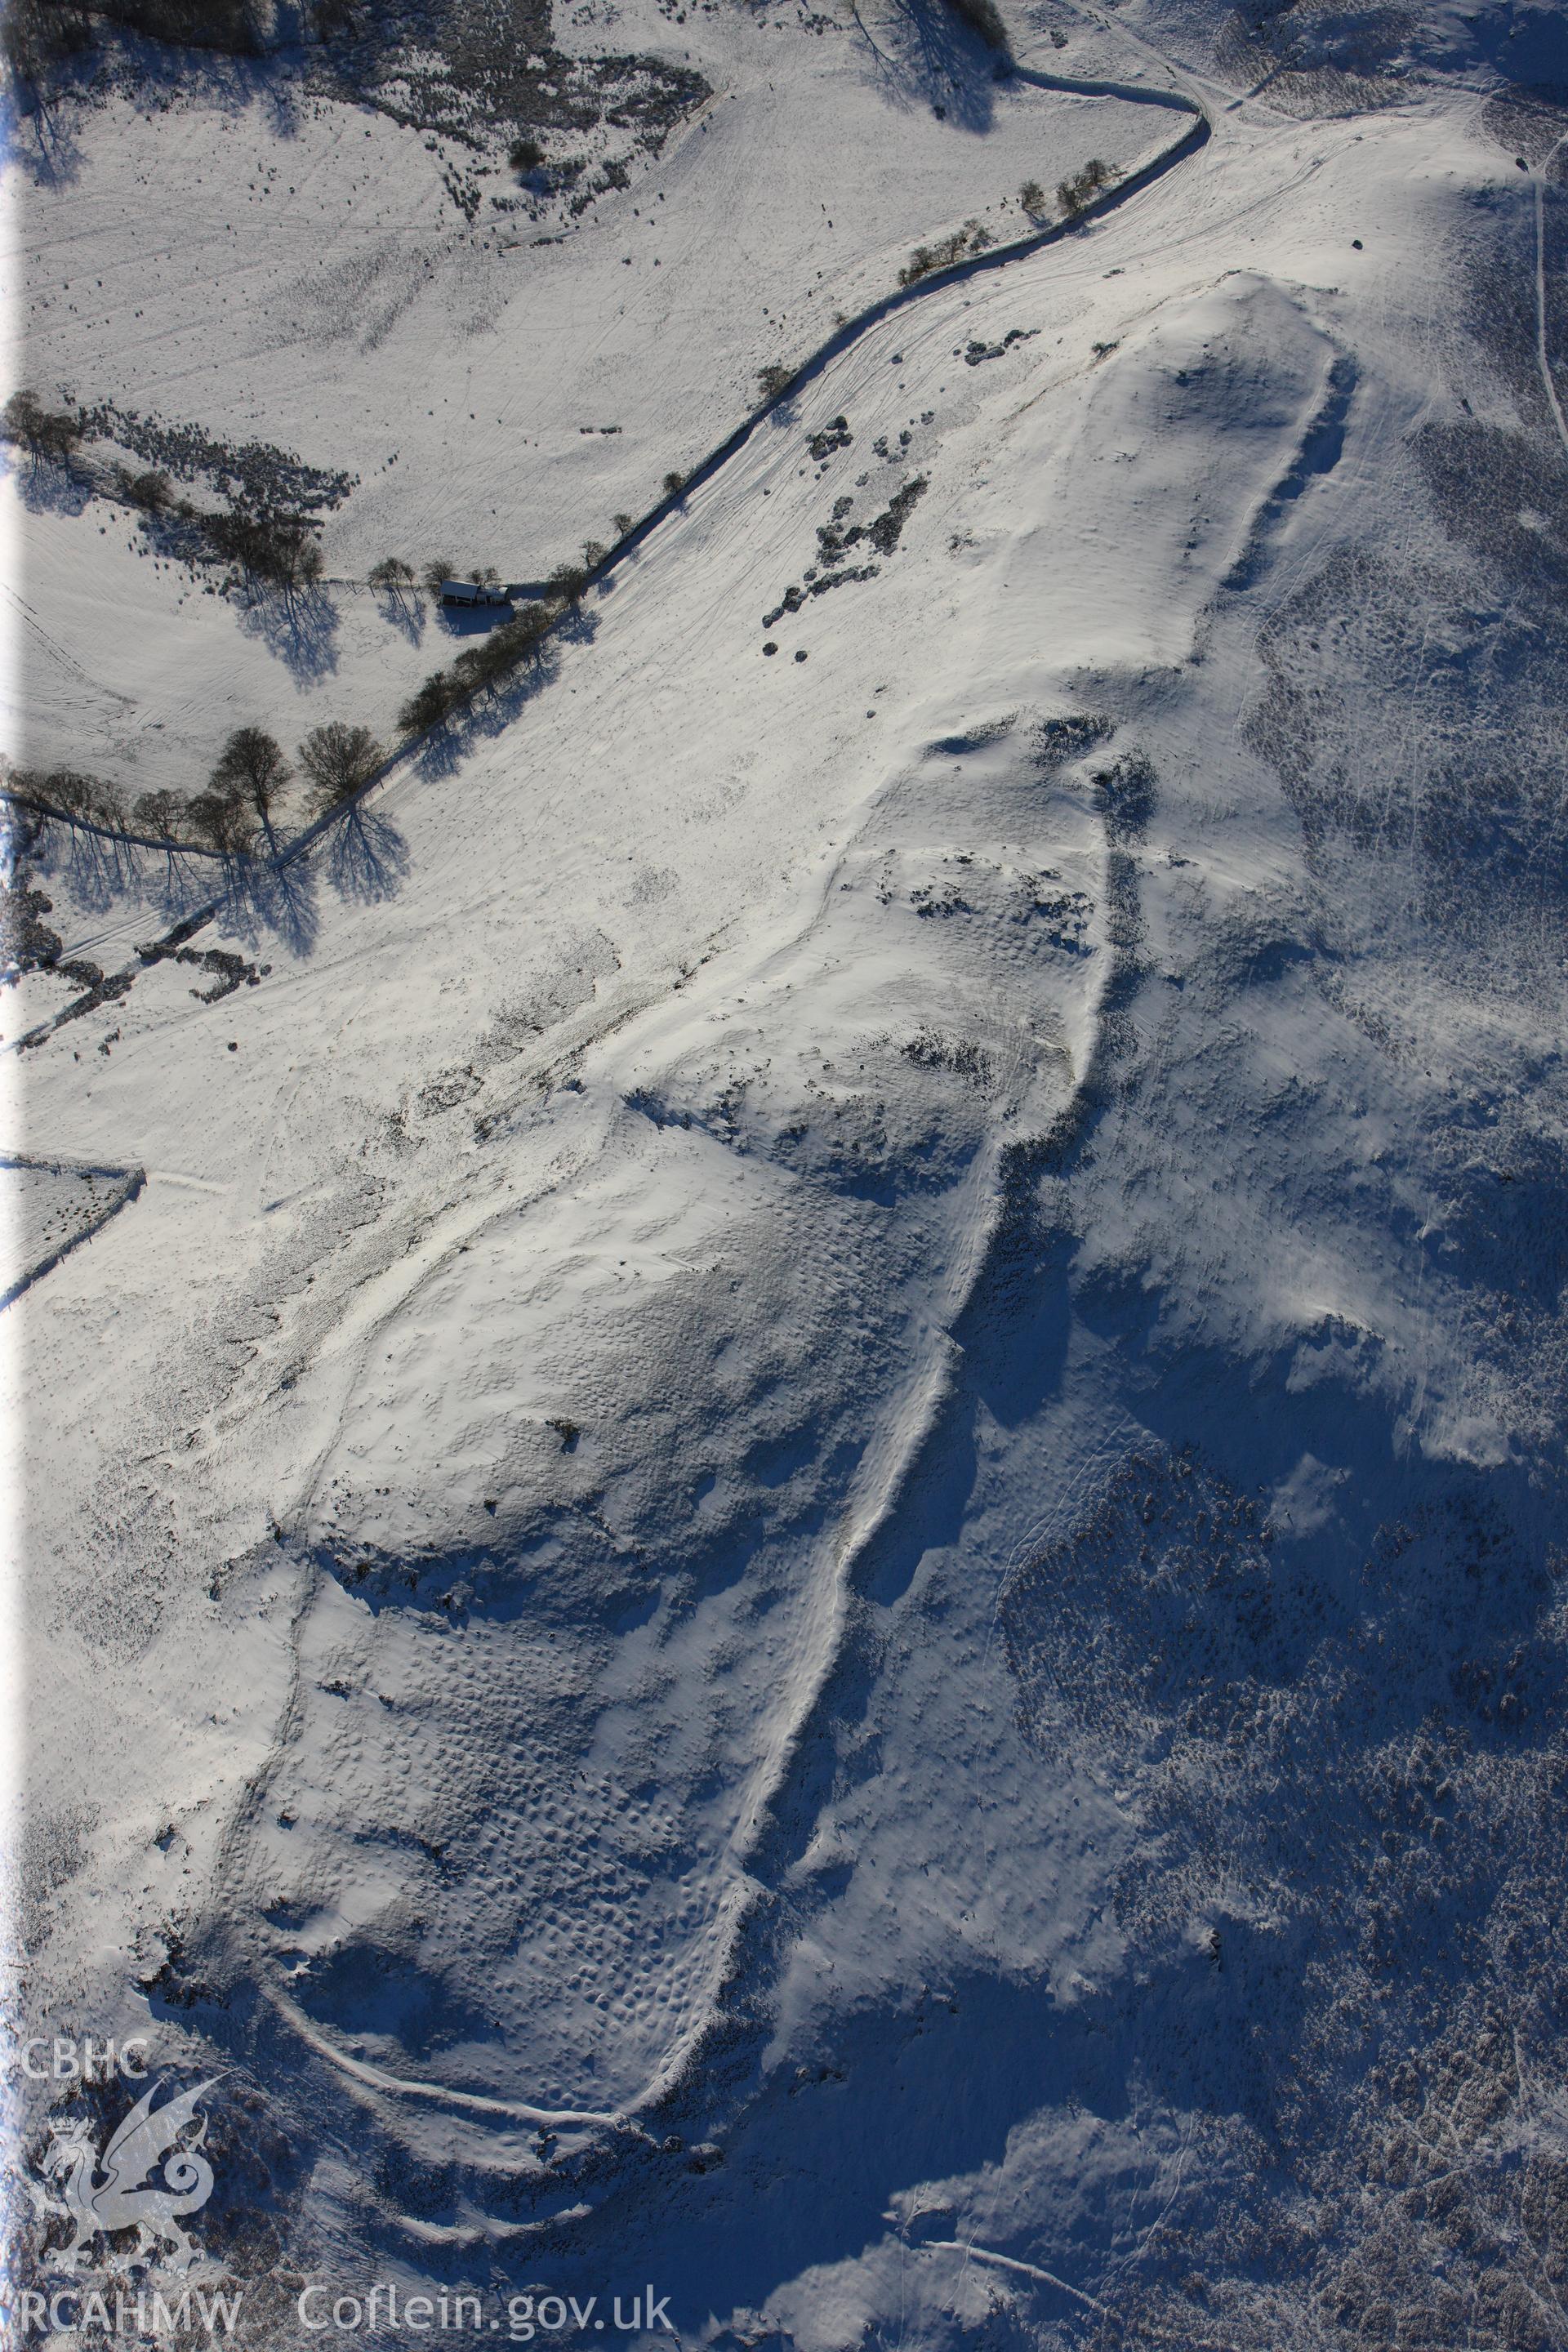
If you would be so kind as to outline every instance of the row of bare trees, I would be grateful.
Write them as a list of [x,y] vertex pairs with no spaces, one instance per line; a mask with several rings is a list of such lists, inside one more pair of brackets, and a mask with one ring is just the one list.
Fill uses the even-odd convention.
[[185,805],[185,819],[209,845],[230,856],[249,856],[260,834],[270,855],[278,851],[278,835],[273,828],[273,813],[297,773],[307,779],[306,824],[333,812],[363,790],[386,757],[369,727],[353,727],[342,719],[331,719],[322,727],[313,727],[299,748],[299,772],[266,727],[237,727],[219,754],[206,790]]
[[[251,855],[260,834],[270,854],[278,849],[273,814],[297,772],[273,736],[253,725],[234,730],[215,765],[206,792],[186,803],[185,819],[205,843],[227,855]],[[298,748],[299,769],[308,782],[307,822],[328,814],[362,790],[384,762],[385,751],[368,728],[333,720],[313,730]]]
[[[419,570],[403,559],[390,554],[373,565],[367,576],[368,586],[396,600],[421,589],[436,602],[447,581],[458,581],[477,586],[500,589],[504,583],[493,564],[461,572],[453,558],[438,555],[428,559]],[[584,541],[582,564],[563,563],[550,576],[548,585],[560,602],[575,601],[587,579],[612,552],[612,545],[594,540]],[[624,510],[613,515],[614,545],[618,545],[636,528],[637,517]],[[676,496],[685,486],[687,477],[672,470],[663,478],[664,495]]]
[[1056,193],[1058,205],[1064,218],[1071,220],[1097,195],[1109,185],[1116,175],[1111,167],[1098,158],[1091,158],[1076,176],[1065,178],[1058,184]]
[[212,553],[237,565],[247,579],[280,589],[287,597],[314,587],[321,579],[325,562],[311,522],[302,516],[267,506],[237,506],[226,512],[214,512],[198,517],[201,533]]
[[138,835],[171,848],[196,847],[234,858],[254,855],[260,841],[272,855],[279,846],[273,819],[285,793],[298,772],[306,781],[305,822],[312,821],[346,803],[371,781],[385,761],[384,749],[368,728],[331,720],[313,730],[298,748],[298,770],[271,734],[258,727],[243,727],[230,734],[203,793],[188,800],[166,789],[144,793],[130,803],[111,781],[64,767],[47,771],[12,770],[6,782],[13,794],[71,824],[85,824],[108,833]]
[[[459,654],[448,667],[430,674],[404,706],[396,719],[399,733],[407,740],[426,732],[457,714],[482,692],[495,692],[507,684],[524,665],[541,660],[545,640],[566,613],[580,604],[591,576],[608,551],[592,541],[584,545],[583,563],[562,563],[549,575],[546,596],[490,630],[484,637]],[[426,585],[454,576],[449,567],[435,562],[426,569]]]
[[[313,587],[323,576],[324,562],[312,519],[265,500],[240,500],[226,509],[206,510],[177,494],[168,471],[156,467],[138,471],[120,461],[109,467],[86,468],[96,486],[187,537],[187,553],[218,558],[236,564],[247,578],[293,592]],[[37,463],[69,464],[79,458],[86,430],[82,415],[48,409],[26,388],[13,394],[0,412],[0,436],[30,454]],[[369,587],[399,601],[420,587],[437,600],[445,581],[460,577],[479,586],[500,588],[502,583],[494,565],[460,572],[451,557],[433,556],[419,572],[401,557],[388,555],[371,567]],[[585,541],[583,566],[563,565],[552,576],[552,584],[566,599],[575,594],[578,572],[595,570],[610,551],[602,542]],[[612,519],[617,542],[635,527],[635,517],[620,512]],[[679,494],[686,478],[672,471],[664,478],[665,495]],[[764,380],[771,372],[785,382],[785,371],[763,371]]]
[[[266,500],[238,501],[226,509],[204,509],[175,492],[168,473],[156,467],[140,473],[118,464],[84,469],[94,485],[162,521],[194,561],[205,557],[234,564],[247,581],[277,588],[289,597],[316,585],[325,567],[311,519]],[[15,446],[27,451],[37,465],[70,465],[79,459],[85,427],[80,415],[47,409],[30,390],[21,389],[11,396],[0,415],[0,433]]]

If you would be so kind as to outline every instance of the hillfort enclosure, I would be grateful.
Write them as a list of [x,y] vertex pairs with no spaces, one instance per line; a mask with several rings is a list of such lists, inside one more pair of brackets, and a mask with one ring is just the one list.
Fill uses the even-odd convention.
[[1568,2352],[1564,2080],[1565,732],[1568,695],[1568,36],[1558,0],[1362,13],[1171,0],[17,0],[8,14],[1,1053],[6,1481],[7,2324],[20,2344],[616,2343],[746,2352]]

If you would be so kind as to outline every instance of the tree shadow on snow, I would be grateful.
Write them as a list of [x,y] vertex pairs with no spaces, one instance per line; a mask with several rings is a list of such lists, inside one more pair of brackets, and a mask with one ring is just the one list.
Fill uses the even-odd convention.
[[309,857],[299,857],[276,865],[256,861],[229,868],[229,894],[225,912],[231,928],[255,946],[266,939],[274,940],[298,960],[310,956],[316,945],[320,923],[317,872]]
[[103,915],[129,894],[140,895],[144,887],[143,854],[133,845],[95,833],[52,825],[34,856],[39,875],[58,874],[79,905],[88,913]]
[[[434,730],[421,741],[414,754],[414,766],[422,777],[434,779],[453,774],[469,751],[509,729],[529,702],[554,682],[559,674],[559,661],[552,645],[546,643],[533,658],[495,690],[479,695],[462,710]],[[581,613],[561,626],[556,634],[579,643],[592,642],[598,626],[593,615]]]
[[176,921],[211,901],[217,867],[213,859],[174,845],[157,848],[72,826],[56,819],[32,818],[26,848],[26,865],[45,883],[58,877],[86,912],[104,914],[129,895],[144,896],[164,919]]
[[445,636],[465,642],[488,635],[511,615],[503,606],[469,608],[437,605],[434,608],[439,633]]
[[57,192],[72,187],[79,177],[82,152],[63,109],[56,100],[42,100],[35,92],[30,104],[18,111],[10,144],[9,154],[37,188]]
[[91,484],[81,478],[71,467],[35,453],[24,459],[14,457],[7,467],[23,507],[34,514],[52,513],[76,519],[82,515],[97,495]]
[[323,592],[318,589],[300,593],[253,593],[241,609],[241,627],[246,635],[258,637],[300,683],[314,682],[335,673],[338,666],[336,640],[340,619],[335,603]]
[[874,35],[857,5],[851,9],[856,33],[876,83],[889,102],[906,110],[919,104],[970,133],[984,134],[994,125],[994,84],[1011,75],[1011,62],[999,58],[942,0],[891,0],[888,16]]
[[383,904],[396,896],[408,874],[411,862],[405,838],[390,820],[360,803],[347,808],[310,853],[273,863],[262,860],[236,862],[228,868],[224,916],[228,926],[255,947],[270,937],[301,960],[313,952],[320,932],[319,881],[322,871],[335,894],[345,902],[369,906]]
[[350,808],[330,837],[326,870],[332,887],[343,900],[366,906],[383,903],[397,895],[411,865],[405,839],[390,821],[360,804]]
[[426,624],[426,614],[424,600],[416,590],[394,588],[376,592],[377,607],[383,619],[405,636],[412,646],[416,648],[423,643]]
[[269,126],[279,137],[297,134],[300,90],[297,70],[275,52],[247,55],[222,48],[163,43],[121,29],[100,39],[99,54],[111,48],[120,81],[134,80],[138,100],[186,107],[198,103],[236,116],[258,104],[272,117]]

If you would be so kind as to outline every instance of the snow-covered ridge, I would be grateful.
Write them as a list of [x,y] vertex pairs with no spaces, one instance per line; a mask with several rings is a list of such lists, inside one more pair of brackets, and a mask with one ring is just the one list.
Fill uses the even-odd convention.
[[[301,857],[295,952],[214,923],[258,979],[209,1004],[171,959],[26,1057],[16,1139],[150,1171],[142,1197],[49,1276],[27,1378],[57,1411],[32,1438],[34,1680],[77,1740],[47,1757],[46,2022],[154,2023],[171,2063],[223,2051],[257,2116],[253,2202],[303,2271],[585,2293],[624,2264],[675,2284],[683,2335],[839,2350],[886,2329],[920,2341],[1453,2342],[1554,2336],[1556,1738],[1561,1711],[1561,578],[1568,520],[1538,340],[1553,358],[1555,184],[1439,89],[1373,115],[1309,122],[1206,86],[1210,140],[1080,235],[939,287],[869,326],[668,511],[605,581],[522,711],[420,751],[368,801],[362,878]],[[839,541],[905,501],[873,575],[809,596]]]

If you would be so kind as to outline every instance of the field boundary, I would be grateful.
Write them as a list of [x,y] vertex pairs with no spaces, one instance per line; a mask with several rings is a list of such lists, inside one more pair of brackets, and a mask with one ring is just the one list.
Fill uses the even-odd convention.
[[51,1248],[0,1293],[0,1312],[4,1311],[35,1283],[44,1277],[79,1245],[91,1238],[140,1193],[146,1181],[146,1170],[141,1166],[115,1167],[65,1157],[0,1152],[0,1168],[25,1169],[65,1177],[102,1178],[116,1187],[110,1195],[78,1230]]

